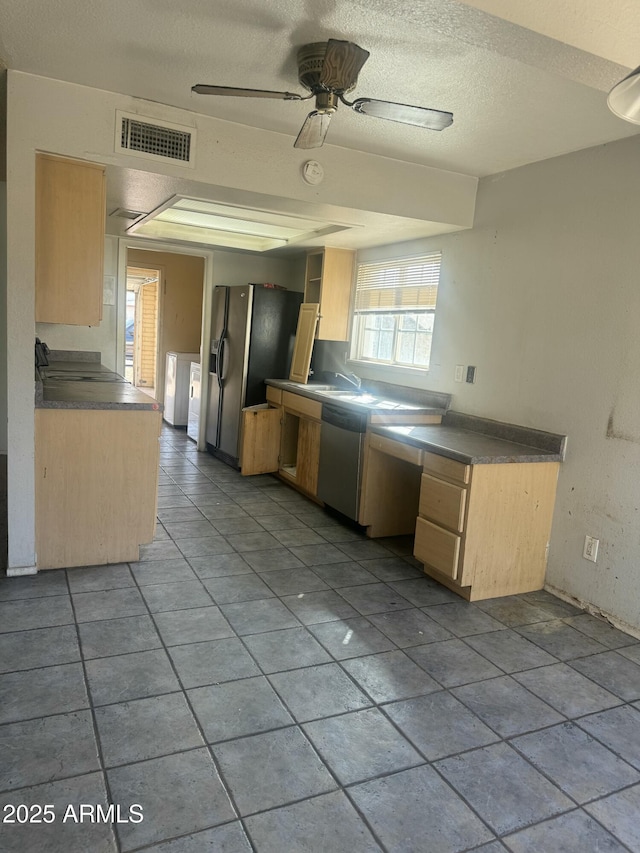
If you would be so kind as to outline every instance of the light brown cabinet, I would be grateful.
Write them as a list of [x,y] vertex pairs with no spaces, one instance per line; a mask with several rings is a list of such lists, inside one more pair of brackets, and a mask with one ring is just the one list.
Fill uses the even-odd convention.
[[307,384],[313,348],[313,344],[319,316],[319,304],[304,302],[300,307],[294,348],[289,377],[291,381]]
[[91,326],[99,324],[102,314],[104,262],[105,212],[105,168],[99,165],[39,153],[36,157],[36,254],[35,321],[40,322]]
[[307,254],[304,296],[305,303],[318,303],[320,314],[316,335],[317,339],[326,340],[347,341],[349,337],[349,313],[355,254],[352,250],[328,247]]
[[425,451],[415,535],[414,556],[424,564],[425,572],[471,601],[521,593],[543,588],[559,463],[518,463],[469,465]]
[[251,407],[243,410],[243,427],[240,462],[242,475],[248,476],[265,473],[278,473],[282,479],[314,498],[317,493],[322,404],[297,394],[269,387],[267,395],[269,401],[267,405]]
[[155,533],[161,413],[152,411],[35,409],[36,528],[37,567],[43,569],[138,561],[139,545],[152,541]]

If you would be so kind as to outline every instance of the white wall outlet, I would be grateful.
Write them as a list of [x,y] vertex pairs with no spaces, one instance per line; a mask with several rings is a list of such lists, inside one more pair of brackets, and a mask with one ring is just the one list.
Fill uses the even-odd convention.
[[599,544],[599,540],[586,534],[583,552],[583,557],[586,559],[595,563],[597,559]]
[[471,384],[475,383],[476,377],[476,366],[471,365],[467,367],[466,376],[466,382]]
[[455,382],[464,382],[464,365],[456,365],[455,370]]

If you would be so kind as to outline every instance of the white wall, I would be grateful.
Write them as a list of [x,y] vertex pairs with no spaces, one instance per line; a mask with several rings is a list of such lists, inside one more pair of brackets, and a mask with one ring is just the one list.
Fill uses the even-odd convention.
[[[365,260],[429,249],[443,251],[441,282],[434,333],[432,367],[419,386],[453,394],[452,409],[569,435],[568,454],[561,468],[547,574],[548,584],[640,630],[640,280],[640,242],[637,234],[640,217],[640,136],[561,157],[483,179],[478,192],[474,230],[413,243],[358,253]],[[585,533],[602,540],[596,565],[581,558]],[[453,382],[455,364],[477,365],[476,385]]]
[[0,348],[0,454],[6,454],[7,450],[7,365],[6,360],[7,356],[6,347],[6,295],[7,291],[6,262],[7,257],[6,242],[6,182],[0,182],[0,335],[3,340],[3,344]]
[[290,290],[304,291],[304,261],[291,258],[272,258],[256,255],[215,250],[213,264],[214,285],[242,286],[248,283],[261,283],[268,282],[283,286]]

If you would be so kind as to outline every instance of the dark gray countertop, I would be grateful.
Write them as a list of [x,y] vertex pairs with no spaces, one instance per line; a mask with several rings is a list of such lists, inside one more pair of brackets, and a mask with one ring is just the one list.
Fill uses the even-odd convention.
[[[35,408],[51,409],[130,410],[162,411],[162,406],[151,397],[133,387],[129,382],[100,363],[100,353],[76,352],[52,352],[49,357],[49,366],[36,369],[35,386]],[[80,379],[81,374],[90,378],[84,380]]]
[[449,411],[441,424],[420,426],[405,426],[371,425],[371,432],[468,464],[527,463],[563,461],[566,447],[566,436],[466,415]]

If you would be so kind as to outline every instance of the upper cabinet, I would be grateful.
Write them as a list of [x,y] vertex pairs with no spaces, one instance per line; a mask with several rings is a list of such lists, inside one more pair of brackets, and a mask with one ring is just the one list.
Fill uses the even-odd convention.
[[94,164],[39,153],[36,158],[36,265],[35,322],[58,323],[89,326],[98,324],[102,316],[104,260],[105,214],[106,203],[104,167]]
[[320,315],[316,337],[322,340],[348,341],[349,337],[349,312],[355,253],[351,250],[327,247],[316,251],[308,253],[306,264],[304,303],[320,303]]

